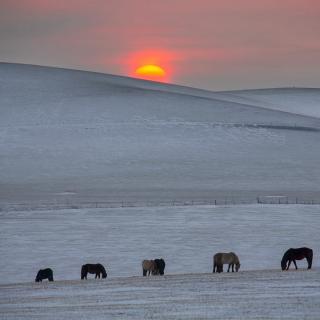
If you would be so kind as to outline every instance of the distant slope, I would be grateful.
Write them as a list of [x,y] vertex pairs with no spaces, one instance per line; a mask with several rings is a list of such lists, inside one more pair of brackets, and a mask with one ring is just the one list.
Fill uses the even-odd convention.
[[96,73],[36,66],[1,63],[0,68],[1,111],[0,124],[0,202],[41,200],[50,201],[82,200],[97,201],[105,200],[178,199],[193,199],[231,196],[240,198],[259,194],[320,192],[319,157],[319,119],[270,109],[260,102],[257,106],[246,98],[232,96],[231,102],[229,95],[184,87]]
[[246,90],[222,92],[217,96],[228,101],[234,101],[255,106],[265,107],[270,109],[277,110],[320,118],[320,88],[278,88],[276,89],[266,89]]

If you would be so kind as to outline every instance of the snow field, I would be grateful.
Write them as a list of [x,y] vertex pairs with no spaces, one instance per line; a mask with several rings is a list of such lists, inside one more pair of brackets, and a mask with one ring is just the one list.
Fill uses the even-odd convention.
[[[55,280],[68,280],[79,279],[81,266],[86,263],[102,263],[106,267],[109,278],[142,275],[141,260],[162,257],[166,260],[166,274],[191,273],[205,273],[212,272],[212,257],[214,253],[234,251],[239,255],[241,263],[241,271],[261,269],[280,269],[280,261],[284,252],[291,247],[309,246],[314,249],[314,266],[320,266],[318,248],[320,242],[319,227],[320,222],[319,205],[245,205],[241,206],[144,207],[140,208],[125,208],[4,212],[0,212],[0,268],[1,272],[0,283],[12,283],[33,281],[39,268],[52,267]],[[306,267],[306,262],[302,261],[297,263],[301,267]]]

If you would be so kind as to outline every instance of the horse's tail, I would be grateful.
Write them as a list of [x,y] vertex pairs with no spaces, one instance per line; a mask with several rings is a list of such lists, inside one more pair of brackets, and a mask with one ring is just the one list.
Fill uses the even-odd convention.
[[82,265],[81,272],[81,280],[85,279],[87,275],[87,265]]
[[312,265],[313,257],[313,251],[311,248],[307,256],[308,268],[309,269],[311,269]]
[[107,278],[107,274],[106,270],[103,265],[99,264],[101,270],[102,276],[102,278]]

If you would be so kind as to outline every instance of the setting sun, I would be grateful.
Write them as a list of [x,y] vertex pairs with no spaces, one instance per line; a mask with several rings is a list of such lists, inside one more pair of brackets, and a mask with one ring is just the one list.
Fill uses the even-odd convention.
[[159,66],[148,64],[150,65],[145,65],[141,66],[135,70],[136,75],[144,79],[155,80],[161,80],[165,77],[166,73],[164,69]]
[[147,80],[166,83],[170,83],[172,81],[173,71],[174,73],[173,63],[177,58],[177,54],[174,52],[166,50],[155,49],[151,50],[144,50],[132,53],[127,56],[123,59],[124,63],[123,64],[125,68],[124,73],[132,77]]

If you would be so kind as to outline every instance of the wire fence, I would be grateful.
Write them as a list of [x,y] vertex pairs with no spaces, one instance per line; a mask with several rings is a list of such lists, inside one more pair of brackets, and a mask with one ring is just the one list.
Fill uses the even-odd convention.
[[209,205],[214,206],[237,205],[253,204],[284,205],[289,204],[316,205],[320,205],[320,199],[313,199],[300,197],[282,196],[258,196],[254,198],[239,199],[239,198],[210,199],[184,200],[179,199],[158,201],[81,201],[68,200],[57,202],[50,202],[44,201],[40,202],[10,203],[0,203],[0,212],[19,211],[50,210],[54,210],[96,208],[120,208],[141,207],[190,206],[207,206]]

